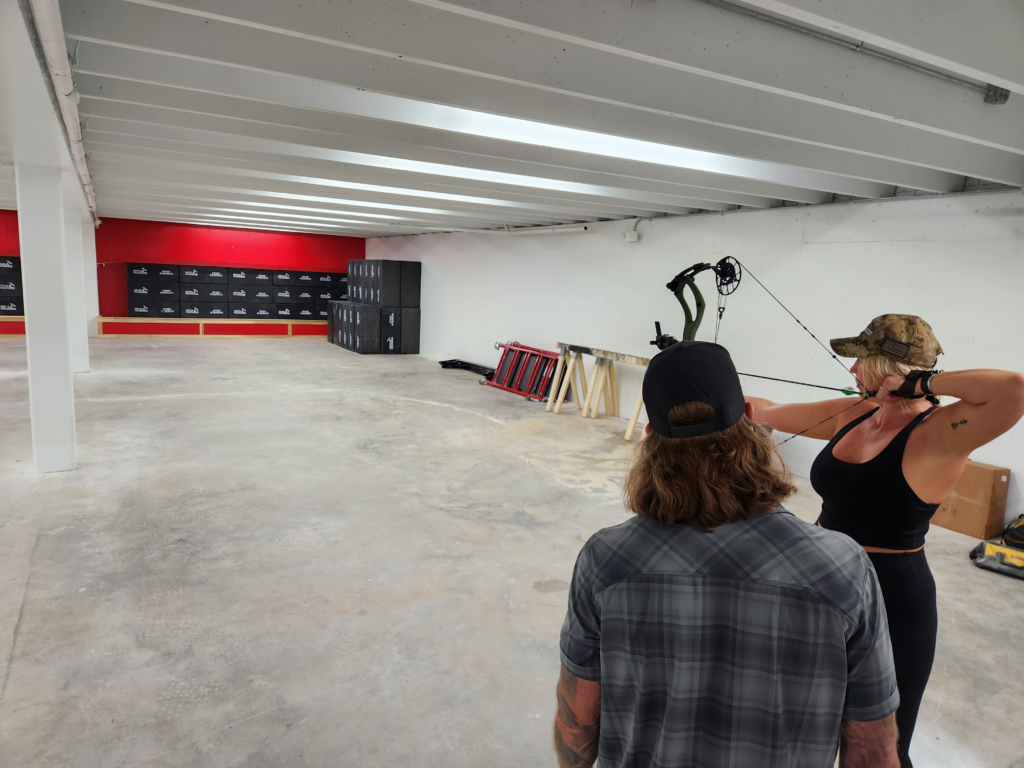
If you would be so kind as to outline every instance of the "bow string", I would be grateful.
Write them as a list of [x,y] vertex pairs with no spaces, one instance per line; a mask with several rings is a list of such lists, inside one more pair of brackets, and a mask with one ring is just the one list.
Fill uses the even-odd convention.
[[[777,447],[812,430],[861,404],[862,400],[877,395],[875,391],[869,391],[856,374],[849,370],[834,352],[828,347],[745,266],[731,256],[726,256],[716,264],[698,263],[678,274],[666,287],[672,292],[683,307],[686,319],[684,330],[684,340],[693,340],[703,315],[705,302],[695,282],[695,277],[705,271],[714,271],[718,300],[714,339],[717,344],[722,319],[725,313],[727,298],[738,288],[744,274],[748,275],[833,359],[852,377],[864,392],[760,375],[738,372],[738,375],[836,391],[848,396],[861,396],[853,404],[777,444]],[[657,338],[650,343],[665,349],[678,342],[675,338],[661,332],[660,323],[656,323]],[[695,304],[695,311],[691,312],[683,289],[689,289]]]

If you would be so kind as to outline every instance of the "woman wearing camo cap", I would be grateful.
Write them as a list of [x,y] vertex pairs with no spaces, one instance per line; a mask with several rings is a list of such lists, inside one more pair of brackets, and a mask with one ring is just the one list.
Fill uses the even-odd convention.
[[[901,767],[912,767],[908,752],[922,698],[934,659],[937,625],[935,585],[923,550],[930,519],[962,473],[971,452],[1012,428],[1024,414],[1024,376],[1014,372],[984,369],[942,372],[933,370],[942,349],[927,322],[913,315],[888,314],[875,318],[859,336],[831,340],[832,349],[842,357],[857,358],[851,368],[862,392],[875,392],[855,408],[844,410],[850,401],[836,400],[798,404],[778,404],[759,398],[750,398],[758,422],[794,435],[824,419],[805,436],[830,441],[812,465],[811,482],[824,501],[818,525],[849,535],[866,549],[878,575],[885,603],[901,700],[897,718]],[[940,406],[938,396],[957,398],[959,402]]]

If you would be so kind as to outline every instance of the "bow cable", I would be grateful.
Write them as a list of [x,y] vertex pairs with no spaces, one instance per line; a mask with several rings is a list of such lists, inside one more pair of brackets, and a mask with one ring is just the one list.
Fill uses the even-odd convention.
[[867,392],[867,388],[859,378],[840,361],[838,356],[821,342],[807,326],[800,321],[746,266],[741,264],[743,270],[763,288],[769,296],[793,318],[795,322],[809,334],[815,341],[820,346],[848,373],[854,377],[858,384]]
[[[820,346],[848,373],[853,377],[863,392],[753,374],[739,373],[739,375],[841,392],[848,396],[861,396],[855,403],[776,444],[776,448],[795,438],[802,435],[856,407],[868,398],[876,396],[877,392],[869,391],[856,374],[845,366],[836,354],[822,343],[813,332],[790,311],[746,266],[733,257],[726,256],[716,264],[697,264],[677,276],[667,287],[674,292],[686,312],[688,322],[690,317],[689,309],[680,292],[676,292],[682,282],[688,283],[696,295],[701,316],[703,312],[703,305],[693,279],[700,272],[710,268],[715,272],[718,297],[714,339],[717,344],[727,298],[738,286],[744,271],[751,276],[766,293]],[[675,343],[675,339],[662,335],[657,328],[658,338],[651,342],[661,349],[668,348],[661,343]],[[684,338],[693,338],[700,319],[699,314],[695,323],[687,322],[690,333]]]
[[860,405],[864,400],[859,400],[852,405],[826,418],[814,425],[779,442],[774,446],[777,448],[789,441],[808,432],[838,416]]

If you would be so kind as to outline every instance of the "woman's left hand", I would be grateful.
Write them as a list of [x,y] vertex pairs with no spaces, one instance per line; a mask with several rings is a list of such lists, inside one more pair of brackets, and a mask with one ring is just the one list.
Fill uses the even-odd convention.
[[[906,380],[901,376],[891,376],[884,379],[878,389],[875,397],[880,401],[890,403],[905,399],[895,393],[904,382]],[[916,391],[916,382],[915,384],[915,393]]]

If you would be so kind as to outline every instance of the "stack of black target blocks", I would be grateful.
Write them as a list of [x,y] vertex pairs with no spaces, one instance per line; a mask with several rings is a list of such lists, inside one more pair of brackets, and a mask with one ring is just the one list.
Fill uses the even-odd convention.
[[129,263],[128,268],[129,317],[229,318],[240,319],[329,319],[331,315],[331,301],[347,298],[347,275],[343,273],[327,273],[302,271]]
[[0,257],[0,316],[24,316],[24,307],[20,258],[16,257]]
[[361,354],[419,354],[421,273],[421,262],[379,260],[349,261],[349,300],[332,302],[333,311],[328,326],[328,339],[334,344]]

